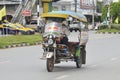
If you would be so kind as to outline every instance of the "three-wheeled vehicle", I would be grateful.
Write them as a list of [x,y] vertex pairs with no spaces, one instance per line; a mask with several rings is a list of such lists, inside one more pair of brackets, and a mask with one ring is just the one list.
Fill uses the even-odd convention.
[[[87,27],[87,20],[85,16],[84,15],[69,11],[52,11],[54,12],[50,12],[41,14],[41,17],[45,19],[46,23],[43,35],[43,41],[42,45],[43,49],[44,50],[43,55],[41,59],[43,59],[47,60],[46,62],[47,70],[48,72],[52,72],[54,67],[54,64],[60,63],[62,61],[72,61],[76,62],[77,69],[78,68],[79,68],[84,64],[86,63],[86,49],[85,49],[87,41],[88,41],[88,34],[86,29]],[[76,32],[79,34],[72,35],[71,39],[73,39],[74,40],[70,41],[69,37],[72,32],[70,32],[70,25],[73,21],[77,21],[78,22],[78,26],[79,30]],[[82,26],[81,24],[82,22]]]

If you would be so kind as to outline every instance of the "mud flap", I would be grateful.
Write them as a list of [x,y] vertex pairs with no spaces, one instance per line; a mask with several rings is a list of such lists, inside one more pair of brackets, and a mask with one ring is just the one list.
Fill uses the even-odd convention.
[[81,53],[80,48],[80,46],[77,46],[76,49],[76,54],[75,52],[76,57],[79,57]]
[[48,52],[46,56],[46,58],[51,58],[53,56],[53,52]]

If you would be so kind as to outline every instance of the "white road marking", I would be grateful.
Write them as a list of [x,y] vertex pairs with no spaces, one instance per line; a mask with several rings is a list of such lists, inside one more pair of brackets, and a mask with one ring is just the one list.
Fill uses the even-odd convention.
[[0,61],[0,64],[7,63],[11,62],[9,61],[11,60],[7,60],[5,61]]
[[114,61],[118,59],[117,57],[113,58],[112,57],[111,61]]
[[92,65],[89,67],[93,68],[97,66],[98,65]]
[[60,76],[54,79],[60,80],[64,78],[69,77],[69,75],[64,75]]

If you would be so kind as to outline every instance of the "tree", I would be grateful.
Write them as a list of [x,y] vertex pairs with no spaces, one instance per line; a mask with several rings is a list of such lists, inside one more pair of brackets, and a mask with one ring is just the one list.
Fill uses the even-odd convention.
[[109,7],[105,6],[104,7],[102,11],[102,18],[101,16],[103,22],[107,16],[108,8]]
[[[118,20],[120,20],[120,0],[119,0],[119,2],[111,2],[111,4],[110,4],[110,17],[111,17],[113,23],[118,16]],[[102,10],[102,21],[107,17],[108,6],[104,6],[103,10]],[[120,21],[119,22],[120,22]]]
[[[112,17],[113,23],[118,16],[118,20],[120,19],[120,0],[119,2],[111,3],[110,8],[110,16]],[[119,22],[120,21],[118,21],[118,22]]]

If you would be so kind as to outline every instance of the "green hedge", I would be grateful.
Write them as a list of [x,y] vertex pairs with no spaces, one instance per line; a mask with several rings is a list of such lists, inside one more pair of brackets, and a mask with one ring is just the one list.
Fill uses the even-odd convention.
[[[120,24],[110,24],[110,29],[115,29],[120,30]],[[108,25],[104,24],[102,24],[100,25],[99,26],[100,31],[102,29],[109,29]]]
[[100,25],[99,26],[99,30],[96,31],[99,32],[111,32],[109,33],[114,32],[119,32],[120,34],[120,24],[110,24],[110,29],[108,25],[102,24]]
[[120,24],[111,24],[111,29],[115,29],[120,30]]
[[120,34],[120,30],[114,29],[103,29],[96,31],[99,32],[111,32],[109,33],[114,32],[119,32]]
[[108,25],[104,24],[103,24],[99,25],[99,27],[100,31],[102,29],[107,29],[108,27]]

